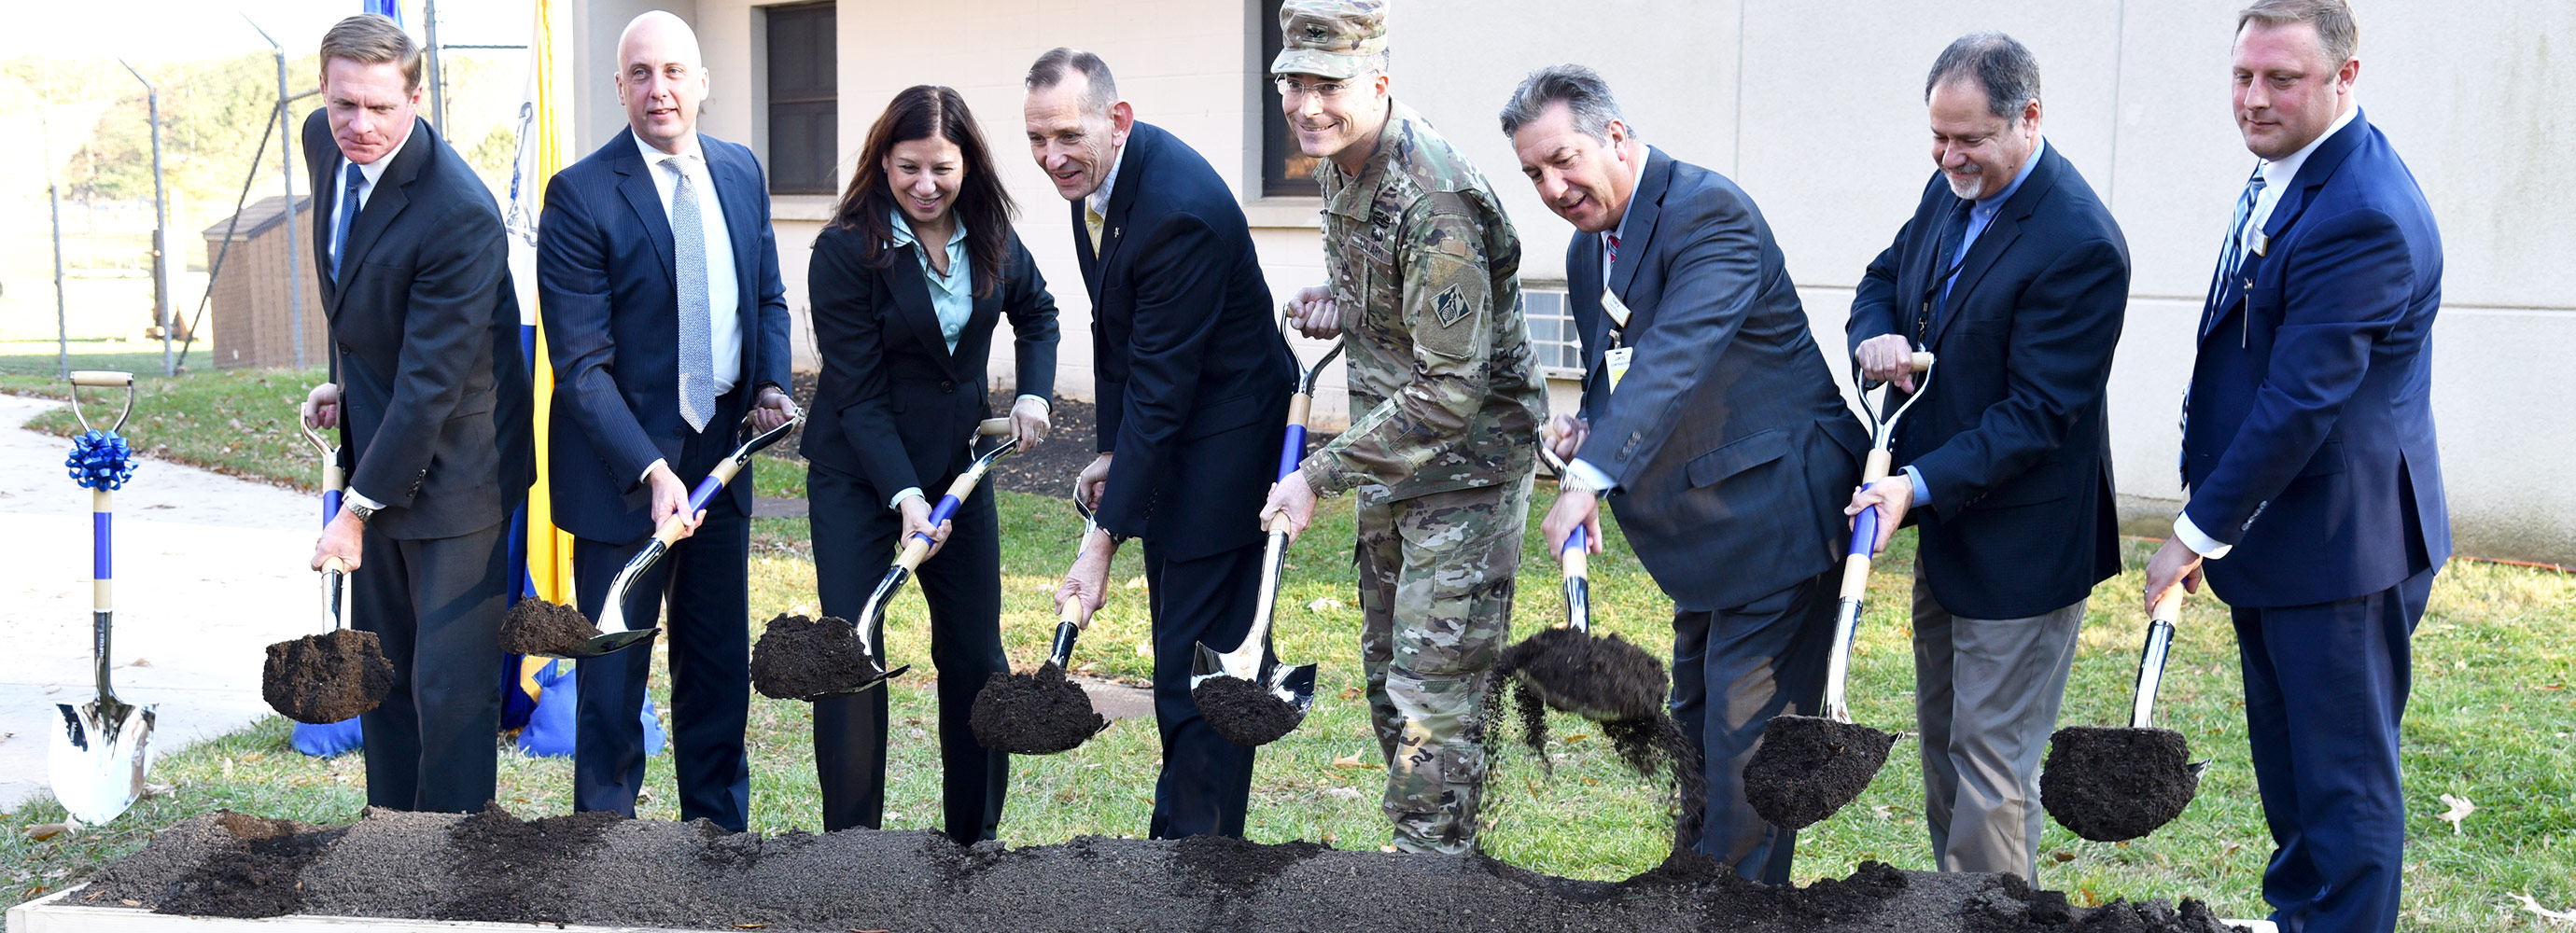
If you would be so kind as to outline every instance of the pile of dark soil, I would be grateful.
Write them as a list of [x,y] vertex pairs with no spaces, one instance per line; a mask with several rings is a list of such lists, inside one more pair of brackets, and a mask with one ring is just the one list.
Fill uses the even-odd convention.
[[558,657],[603,633],[574,607],[531,597],[519,599],[505,615],[499,634],[504,653]]
[[1295,729],[1303,720],[1305,713],[1255,682],[1231,676],[1214,676],[1193,687],[1191,694],[1202,715],[1212,728],[1230,741],[1245,747],[1257,747],[1277,740]]
[[2147,835],[2177,817],[2194,798],[2199,780],[2190,767],[2188,744],[2183,734],[2169,729],[2073,726],[2060,729],[2053,735],[2040,780],[2043,806],[2061,824],[2089,841],[2118,842]]
[[299,722],[318,724],[335,723],[375,709],[391,688],[395,671],[383,653],[377,633],[341,628],[322,635],[311,635],[267,645],[262,677],[262,694],[267,703],[282,715]]
[[1858,724],[1839,723],[1824,717],[1785,715],[1772,719],[1743,774],[1748,802],[1765,820],[1780,828],[1796,830],[1828,818],[1856,798],[1881,769],[1896,736]]
[[1549,628],[1506,648],[1495,667],[1497,675],[1515,675],[1553,708],[1602,721],[1649,719],[1663,712],[1670,687],[1663,664],[1645,650],[1615,635],[1604,637],[1565,628]]
[[2073,930],[2131,933],[2224,933],[2197,902],[2081,909],[2008,876],[1911,873],[1870,862],[1849,878],[1776,888],[1745,881],[1706,857],[1686,853],[1626,882],[1590,882],[1544,876],[1484,858],[1343,851],[1308,843],[1265,845],[1212,836],[1172,841],[1083,837],[1064,844],[1013,849],[989,841],[962,849],[937,833],[852,830],[820,836],[726,834],[707,824],[625,820],[598,813],[524,823],[496,808],[472,817],[368,810],[354,827],[328,829],[224,815],[199,817],[162,831],[143,850],[104,869],[76,899],[82,904],[178,912],[210,903],[185,900],[254,845],[302,853],[223,890],[232,915],[293,910],[316,915],[830,933],[845,931],[1190,931],[1248,929],[1409,933],[1655,930],[1978,933]]
[[271,820],[223,810],[207,818],[223,833],[219,852],[163,886],[155,900],[157,913],[244,918],[276,916],[298,912],[303,906],[299,876],[304,869],[323,854],[345,831],[288,820]]
[[1109,726],[1109,721],[1095,710],[1085,690],[1069,680],[1061,668],[1050,662],[1031,673],[994,673],[977,695],[970,709],[970,726],[981,746],[1014,754],[1040,755],[1068,751]]
[[870,661],[860,649],[852,622],[836,617],[813,618],[782,613],[771,620],[753,648],[750,669],[753,687],[764,696],[781,699],[808,699],[857,687],[869,680]]

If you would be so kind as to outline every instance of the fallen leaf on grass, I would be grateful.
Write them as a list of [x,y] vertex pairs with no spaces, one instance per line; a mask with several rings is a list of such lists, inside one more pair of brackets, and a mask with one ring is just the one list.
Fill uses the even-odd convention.
[[2475,804],[2466,797],[2443,793],[2438,798],[2450,808],[2436,817],[2453,825],[2455,836],[2461,832],[2461,824],[2464,819],[2476,810]]
[[1340,692],[1340,698],[1347,700],[1352,699],[1356,699],[1360,694],[1360,688],[1356,687],[1348,687]]
[[1364,795],[1362,791],[1352,787],[1336,787],[1328,789],[1327,794],[1334,797],[1349,800],[1360,800]]
[[26,826],[25,833],[31,839],[37,841],[43,841],[51,839],[69,830],[68,824],[62,823],[43,823]]
[[1338,611],[1346,608],[1346,604],[1337,599],[1326,597],[1320,597],[1308,603],[1307,610],[1313,613],[1322,613],[1332,611]]
[[1122,588],[1129,589],[1142,589],[1147,587],[1147,578],[1140,573],[1124,583]]
[[2515,893],[2508,895],[2520,902],[2523,910],[2548,920],[2563,923],[2576,923],[2576,911],[2553,911],[2540,906],[2535,899],[2526,894]]
[[1385,765],[1362,758],[1364,753],[1354,753],[1349,755],[1336,757],[1333,761],[1333,766],[1337,768],[1354,768],[1374,770],[1382,770]]

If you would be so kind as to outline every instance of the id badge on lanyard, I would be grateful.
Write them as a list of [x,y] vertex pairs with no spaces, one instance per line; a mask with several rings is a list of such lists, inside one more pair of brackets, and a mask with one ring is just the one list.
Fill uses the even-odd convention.
[[1611,290],[1605,287],[1600,298],[1601,305],[1611,324],[1608,330],[1609,346],[1604,352],[1603,363],[1607,377],[1606,390],[1613,394],[1633,361],[1634,348],[1622,343],[1622,333],[1631,318],[1631,312]]

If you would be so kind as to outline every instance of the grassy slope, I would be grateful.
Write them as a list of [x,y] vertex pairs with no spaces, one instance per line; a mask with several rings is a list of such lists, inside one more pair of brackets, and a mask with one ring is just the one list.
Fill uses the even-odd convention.
[[[2556,908],[2576,904],[2576,689],[2576,577],[2457,562],[2446,568],[2416,640],[2415,691],[2405,731],[2410,835],[2407,929],[2533,929],[2508,896],[2525,892]],[[2176,823],[2149,839],[2114,845],[2086,842],[2050,825],[2040,881],[2088,903],[2119,897],[2209,896],[2227,916],[2261,916],[2257,882],[2269,848],[2247,758],[2234,641],[2222,607],[2202,600],[2185,612],[2159,714],[2213,761],[2200,797]],[[1260,754],[1248,834],[1257,840],[1324,839],[1345,847],[1381,845],[1387,835],[1376,805],[1384,778],[1357,694],[1356,612],[1348,570],[1349,508],[1335,503],[1292,555],[1278,634],[1283,657],[1322,664],[1317,709],[1302,729]],[[363,802],[363,768],[357,756],[319,762],[284,747],[285,721],[272,718],[244,732],[170,755],[153,775],[178,790],[146,801],[111,826],[36,843],[22,827],[61,820],[60,809],[41,799],[0,820],[0,900],[16,900],[72,883],[104,861],[141,845],[155,827],[221,807],[328,823],[352,820]],[[1608,761],[1589,727],[1560,720],[1552,774],[1521,750],[1500,755],[1487,798],[1485,847],[1500,858],[1560,875],[1615,879],[1652,866],[1662,848],[1662,807],[1638,781]],[[309,378],[226,370],[170,385],[146,379],[146,415],[131,431],[143,445],[168,444],[170,455],[294,481],[311,473],[285,415]],[[1151,722],[1128,720],[1066,755],[1017,759],[1003,837],[1013,844],[1053,843],[1081,833],[1140,834],[1147,820],[1158,751]],[[1861,800],[1800,838],[1800,878],[1840,875],[1865,858],[1928,869],[1916,745],[1908,738]],[[922,606],[907,593],[890,617],[892,652],[917,670],[897,683],[888,827],[927,828],[937,821],[937,765]],[[1034,661],[1052,628],[1047,594],[1080,524],[1062,502],[1005,492],[1005,628],[1012,657]],[[1857,646],[1851,694],[1856,718],[1889,729],[1911,724],[1910,649],[1905,628],[1911,533],[1883,560]],[[2085,627],[2062,722],[2117,723],[2125,717],[2143,615],[2134,606],[2135,570],[2100,586]],[[809,710],[803,703],[753,700],[753,826],[764,831],[820,828],[813,797]],[[1594,562],[1595,623],[1662,652],[1668,648],[1668,606],[1613,532],[1610,558]],[[813,578],[803,519],[759,519],[753,573],[755,616],[812,607]],[[1076,656],[1091,673],[1142,682],[1148,671],[1142,589],[1121,589]],[[569,809],[569,762],[503,754],[502,802],[535,815]],[[1552,570],[1538,550],[1533,521],[1514,632],[1523,637],[1557,616]],[[649,766],[646,817],[676,817],[668,755]],[[763,494],[794,494],[803,479],[773,460],[759,466]],[[2465,796],[2479,808],[2453,831],[2440,795]],[[1140,565],[1131,548],[1115,573],[1131,580]],[[2144,562],[2147,545],[2131,542],[2130,566]]]

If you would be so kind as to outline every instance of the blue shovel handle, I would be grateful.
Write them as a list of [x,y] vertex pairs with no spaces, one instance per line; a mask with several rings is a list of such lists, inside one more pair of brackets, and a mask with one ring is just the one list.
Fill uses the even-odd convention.
[[[928,519],[929,526],[934,529],[953,518],[962,506],[962,499],[954,494],[944,494],[934,507]],[[912,536],[925,543],[935,543],[927,533],[917,532]]]
[[1879,525],[1879,510],[1873,506],[1865,509],[1854,517],[1852,533],[1847,556],[1869,556],[1874,554]]

